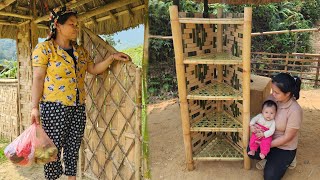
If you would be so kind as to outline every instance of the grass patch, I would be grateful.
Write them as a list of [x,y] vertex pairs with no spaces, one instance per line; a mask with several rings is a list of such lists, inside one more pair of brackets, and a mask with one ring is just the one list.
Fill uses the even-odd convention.
[[142,66],[143,49],[143,45],[138,45],[140,46],[133,47],[123,50],[120,51],[123,52],[129,55],[132,59],[133,63],[140,67]]
[[9,141],[4,139],[0,139],[0,164],[6,161],[7,159],[5,155],[4,156],[4,151],[5,147],[9,144]]

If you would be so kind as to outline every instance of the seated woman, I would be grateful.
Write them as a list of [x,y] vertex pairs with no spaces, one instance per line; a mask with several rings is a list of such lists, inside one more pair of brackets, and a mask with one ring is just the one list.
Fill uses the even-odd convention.
[[[300,91],[301,81],[298,77],[293,77],[290,75],[285,73],[281,73],[272,78],[272,94],[269,99],[274,100],[277,104],[278,108],[277,113],[275,117],[275,125],[276,129],[273,135],[273,139],[271,143],[271,148],[269,153],[266,157],[266,162],[264,170],[264,180],[280,180],[284,175],[291,162],[293,161],[296,155],[298,140],[298,133],[301,126],[303,115],[302,109],[296,100],[298,100]],[[261,150],[255,151],[255,155],[249,155],[250,158],[255,159],[261,159],[259,155]],[[250,131],[255,131],[254,126]],[[248,152],[251,150],[248,146]]]

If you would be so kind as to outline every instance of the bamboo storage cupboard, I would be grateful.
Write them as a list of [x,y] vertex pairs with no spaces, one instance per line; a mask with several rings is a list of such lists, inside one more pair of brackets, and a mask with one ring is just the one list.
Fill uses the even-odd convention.
[[244,7],[244,13],[238,14],[223,13],[223,10],[219,7],[217,15],[209,14],[207,19],[202,13],[194,13],[178,12],[177,6],[170,6],[170,15],[175,56],[180,108],[186,157],[187,169],[192,171],[194,168],[193,160],[238,161],[244,161],[244,169],[250,169],[250,160],[246,153],[249,137],[250,105],[250,59],[252,12],[252,7]]

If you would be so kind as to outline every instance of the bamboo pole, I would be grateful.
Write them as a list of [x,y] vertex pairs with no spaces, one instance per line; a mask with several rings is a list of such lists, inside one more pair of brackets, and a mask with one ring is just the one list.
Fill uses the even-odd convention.
[[287,70],[288,66],[289,58],[289,53],[286,54],[285,67],[285,72],[287,72],[288,68]]
[[137,180],[141,179],[141,163],[142,157],[141,159],[142,154],[141,147],[141,116],[142,98],[141,93],[142,89],[141,78],[141,70],[140,68],[136,68],[136,82],[135,86],[136,92],[136,109],[135,136],[135,179]]
[[12,26],[16,26],[19,24],[16,22],[11,22],[0,20],[0,25],[7,25]]
[[34,18],[32,16],[17,14],[19,13],[14,13],[8,12],[0,11],[0,15],[3,16],[15,17],[25,19],[29,19],[30,20]]
[[251,33],[251,37],[252,36],[266,35],[277,34],[289,33],[304,32],[318,32],[319,30],[319,28],[312,28],[310,29],[299,29],[289,30],[273,31],[263,32],[259,32]]
[[17,0],[4,0],[4,1],[0,3],[0,10],[1,10],[7,7],[12,4],[12,3],[16,1]]
[[244,165],[244,169],[250,169],[250,160],[246,152],[246,147],[248,146],[249,134],[250,109],[250,71],[251,45],[251,41],[252,19],[252,7],[246,7],[244,8],[244,12],[243,43],[243,55],[242,53],[243,61],[243,86],[242,84],[243,92],[243,115],[242,113],[243,121],[243,139],[242,137],[243,145]]
[[21,103],[20,85],[21,81],[20,76],[21,78],[20,67],[20,60],[21,62],[20,55],[19,42],[22,42],[19,39],[19,35],[21,32],[21,30],[19,30],[23,27],[17,27],[19,28],[18,32],[16,36],[16,42],[17,58],[17,77],[18,81],[17,90],[17,104],[18,112],[17,129],[17,135],[20,135],[21,124],[22,120]]
[[96,9],[85,13],[78,16],[78,20],[81,21],[85,20],[86,19],[97,15],[100,14],[104,13],[113,9],[116,9],[124,6],[135,2],[136,0],[120,0],[116,1],[109,3],[104,6],[97,8]]
[[243,24],[243,18],[209,18],[179,18],[179,22],[182,23],[202,24]]
[[[217,53],[222,53],[223,51],[223,29],[222,24],[218,24],[217,27]],[[220,64],[218,65],[217,66],[218,73],[217,78],[218,82],[222,82],[223,80],[223,65]],[[220,6],[217,10],[217,16],[218,18],[222,18],[223,14],[223,10]],[[222,108],[222,101],[217,101],[217,111],[220,112],[221,112]]]
[[[73,9],[77,7],[92,1],[94,0],[81,0],[79,1],[75,2],[77,3],[72,3],[72,0],[70,3],[66,3],[66,6],[71,9]],[[33,22],[38,23],[45,21],[49,21],[49,15],[46,15],[35,19],[35,21]],[[56,8],[61,8],[61,6],[60,6]]]
[[172,36],[168,36],[154,35],[149,35],[149,38],[160,39],[172,39]]
[[187,169],[189,170],[193,170],[194,168],[193,160],[192,155],[192,147],[190,131],[190,127],[188,107],[187,96],[186,84],[183,60],[183,50],[182,39],[181,26],[179,22],[178,13],[178,7],[176,6],[170,6],[169,8],[170,16],[172,31],[174,47],[176,67],[177,76],[178,84],[178,88],[180,104],[180,110],[183,129],[183,134],[185,149],[187,165]]

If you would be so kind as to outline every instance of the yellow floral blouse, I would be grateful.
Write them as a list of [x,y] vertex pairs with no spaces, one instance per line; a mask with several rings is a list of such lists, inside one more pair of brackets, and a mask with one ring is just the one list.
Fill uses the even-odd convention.
[[45,75],[43,94],[41,101],[57,102],[67,106],[76,106],[76,97],[77,89],[79,92],[79,103],[84,105],[85,99],[84,80],[87,68],[89,64],[93,64],[93,60],[89,56],[86,50],[82,46],[74,45],[73,44],[74,54],[77,64],[76,68],[72,58],[69,54],[60,47],[52,40],[37,44],[35,48],[32,55],[32,63],[34,67],[41,67],[46,68],[46,77]]

